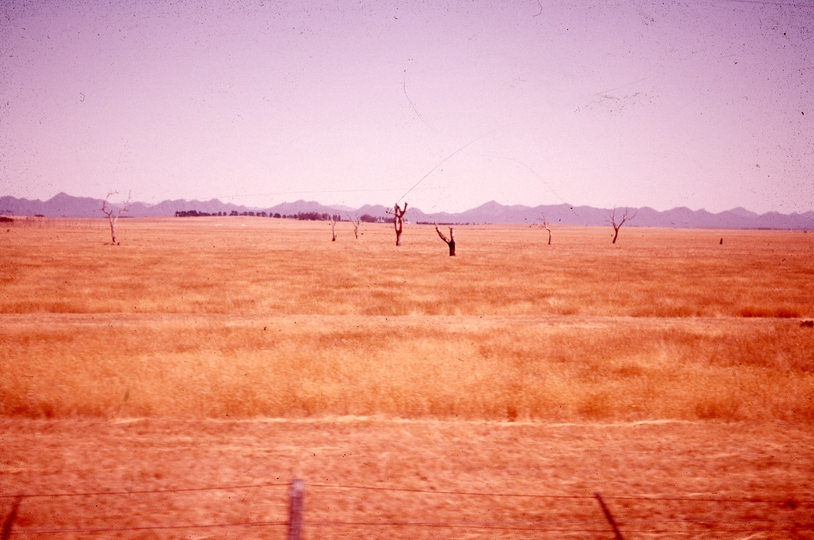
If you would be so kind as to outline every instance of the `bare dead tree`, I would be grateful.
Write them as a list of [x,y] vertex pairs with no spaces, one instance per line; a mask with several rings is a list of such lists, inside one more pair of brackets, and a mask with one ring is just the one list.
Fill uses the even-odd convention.
[[448,245],[449,249],[449,256],[456,256],[455,243],[454,228],[449,227],[449,231],[450,237],[449,239],[442,233],[438,227],[437,223],[435,223],[435,229],[440,238]]
[[636,216],[636,212],[630,213],[630,211],[626,206],[621,217],[616,216],[617,208],[614,207],[611,211],[610,214],[611,223],[614,230],[614,234],[612,244],[616,243],[618,236],[619,230],[624,223],[632,219]]
[[359,237],[359,230],[361,222],[361,220],[357,213],[352,219],[349,215],[348,217],[351,222],[353,225],[355,238],[358,239]]
[[100,210],[108,217],[111,231],[112,245],[120,245],[116,238],[115,227],[117,221],[121,214],[129,210],[129,206],[131,195],[131,193],[128,194],[128,197],[121,208],[117,210],[114,208],[108,208],[108,200],[110,196],[119,193],[117,192],[110,192],[103,201],[103,205]]
[[339,216],[337,215],[332,215],[330,219],[330,223],[332,232],[332,241],[336,241],[337,236],[335,227],[339,220]]
[[386,213],[390,214],[394,216],[394,226],[396,234],[396,246],[401,246],[401,237],[403,230],[403,217],[406,212],[408,204],[405,202],[402,210],[397,202],[395,205],[393,210],[386,210]]
[[548,233],[548,245],[551,245],[552,241],[552,232],[546,219],[544,214],[543,213],[542,218],[543,222],[542,223],[541,228],[545,229]]

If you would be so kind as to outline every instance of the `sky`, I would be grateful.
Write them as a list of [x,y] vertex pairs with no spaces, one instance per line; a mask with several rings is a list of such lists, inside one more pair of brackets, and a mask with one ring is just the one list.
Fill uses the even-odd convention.
[[113,190],[151,205],[167,199],[212,199],[261,208],[302,199],[357,208],[365,204],[407,203],[426,212],[460,212],[492,200],[505,204],[559,204],[666,209],[683,206],[717,212],[739,207],[761,213],[814,211],[814,0],[594,1],[590,0],[328,1],[33,1],[1,0],[0,5],[0,195],[46,200],[60,192],[102,199]]

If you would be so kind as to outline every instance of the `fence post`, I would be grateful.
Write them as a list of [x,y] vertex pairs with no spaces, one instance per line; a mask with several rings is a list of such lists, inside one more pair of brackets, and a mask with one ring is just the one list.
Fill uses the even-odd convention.
[[290,504],[289,511],[289,515],[288,540],[301,540],[302,521],[305,481],[298,479],[293,479],[289,489]]
[[598,490],[594,494],[600,505],[606,518],[610,524],[615,534],[617,540],[624,540],[611,513],[605,504],[601,494]]
[[4,522],[2,530],[2,540],[8,540],[11,535],[13,525],[18,509],[23,497],[22,495],[18,495],[14,501],[11,511],[7,516]]

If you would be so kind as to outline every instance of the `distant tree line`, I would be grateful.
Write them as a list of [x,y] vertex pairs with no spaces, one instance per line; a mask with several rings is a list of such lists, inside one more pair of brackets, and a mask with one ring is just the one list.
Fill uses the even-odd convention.
[[[266,212],[245,212],[239,213],[233,210],[229,213],[224,212],[208,213],[192,210],[188,211],[176,211],[174,216],[179,217],[235,216],[268,217],[282,219],[294,219],[306,221],[343,221],[339,214],[332,215],[328,213],[310,212],[299,212],[295,214],[268,213]],[[378,217],[367,214],[363,214],[359,219],[360,222],[369,223],[392,223],[393,219],[384,216]]]
[[[282,219],[294,219],[306,221],[342,221],[341,216],[327,213],[313,212],[299,212],[295,214],[268,213],[263,211],[259,212],[245,211],[240,213],[234,210],[229,213],[225,212],[226,211],[210,213],[193,210],[187,211],[175,211],[175,217],[204,217],[235,216],[266,217]],[[364,214],[357,218],[360,223],[393,223],[394,218],[387,216],[375,216],[368,214]],[[433,222],[427,222],[419,221],[418,224],[433,224]],[[460,223],[441,223],[441,225],[452,225]]]
[[317,221],[341,221],[341,216],[337,215],[332,215],[327,213],[309,212],[300,212],[295,215],[290,217],[300,220]]
[[216,212],[210,213],[204,212],[200,212],[196,210],[190,210],[188,211],[175,211],[175,217],[193,217],[226,216],[242,216],[265,217],[274,217],[264,212],[247,212],[239,213],[235,210],[228,214],[225,212]]
[[382,216],[378,217],[367,214],[363,214],[359,219],[361,222],[368,223],[392,223],[394,218],[390,218]]
[[435,225],[448,226],[469,225],[478,225],[474,222],[448,222],[420,221],[416,221],[416,224],[421,225]]
[[[212,213],[202,212],[195,210],[187,211],[175,211],[175,217],[184,217],[237,216],[260,217],[268,217],[282,219],[291,219],[317,221],[343,221],[340,215],[332,215],[328,213],[310,212],[299,212],[295,214],[268,213],[264,211],[259,212],[249,211],[245,211],[240,213],[234,210],[227,214],[225,211]],[[369,222],[376,222],[377,218],[366,215],[361,217],[363,222],[367,220],[364,218],[369,218]],[[378,220],[382,221],[383,217]]]

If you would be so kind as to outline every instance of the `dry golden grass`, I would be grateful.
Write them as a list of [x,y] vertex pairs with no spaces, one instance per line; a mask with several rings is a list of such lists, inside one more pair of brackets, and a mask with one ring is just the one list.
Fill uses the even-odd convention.
[[30,416],[162,416],[240,418],[256,416],[299,417],[318,415],[384,415],[409,418],[541,420],[639,420],[651,418],[813,421],[811,399],[814,382],[812,333],[794,321],[609,319],[601,318],[478,318],[477,323],[455,317],[407,317],[275,316],[213,317],[120,315],[99,325],[98,315],[7,317],[3,329],[2,414]]
[[[611,538],[611,532],[592,494],[602,490],[626,538],[811,538],[814,398],[814,330],[800,323],[814,317],[814,235],[804,232],[655,230],[623,227],[617,246],[610,245],[610,228],[555,228],[552,247],[545,232],[521,227],[458,227],[458,257],[451,258],[431,227],[407,226],[402,248],[396,248],[390,226],[368,224],[357,242],[348,223],[332,243],[328,224],[253,218],[119,220],[120,246],[111,246],[105,220],[32,220],[0,229],[0,498],[0,519],[8,513],[15,493],[26,492],[14,525],[14,538],[40,538],[59,528],[59,538],[285,538],[286,484],[293,476],[306,479],[305,538]],[[200,487],[273,485],[196,491]],[[98,495],[55,497],[45,495],[84,492]],[[507,497],[491,494],[536,494],[544,497]]]
[[[812,538],[814,435],[806,426],[674,422],[625,424],[577,424],[417,421],[372,419],[240,421],[153,418],[100,421],[96,419],[37,420],[0,418],[0,482],[4,493],[37,495],[91,492],[96,495],[76,497],[29,496],[22,502],[12,538],[284,538],[287,515],[286,483],[293,477],[306,479],[305,538],[408,538],[412,539],[509,538],[614,538],[592,493],[601,490],[626,539],[657,538]],[[80,529],[55,535],[30,532],[44,529]],[[0,517],[6,513],[13,499],[0,499]],[[254,524],[250,526],[200,527],[212,524]],[[543,497],[506,497],[501,494],[529,494]],[[215,491],[196,488],[243,486]]]
[[396,248],[391,226],[363,225],[363,236],[355,241],[349,223],[332,243],[328,223],[225,217],[221,218],[120,220],[117,233],[123,245],[110,247],[106,220],[42,223],[38,226],[10,226],[0,236],[4,257],[0,299],[0,414],[31,417],[100,416],[164,416],[222,418],[370,415],[409,418],[572,421],[669,419],[774,420],[809,423],[814,420],[814,330],[801,327],[799,317],[814,317],[814,235],[802,232],[665,230],[624,227],[617,245],[610,245],[609,228],[556,228],[551,247],[542,232],[522,227],[458,227],[459,256],[451,259],[430,226],[407,226],[403,247]]
[[363,225],[363,236],[357,242],[346,229],[335,244],[326,240],[327,224],[253,218],[203,218],[199,219],[124,220],[118,225],[122,246],[105,246],[109,236],[106,220],[88,221],[86,226],[10,227],[0,238],[5,254],[0,313],[174,313],[346,315],[573,315],[655,317],[814,317],[814,299],[807,292],[813,275],[814,236],[802,232],[665,230],[628,228],[613,247],[601,228],[556,228],[554,246],[545,246],[540,232],[519,227],[459,227],[460,255],[454,259],[447,258],[431,226],[408,227],[403,248],[393,246],[393,232],[387,225]]

